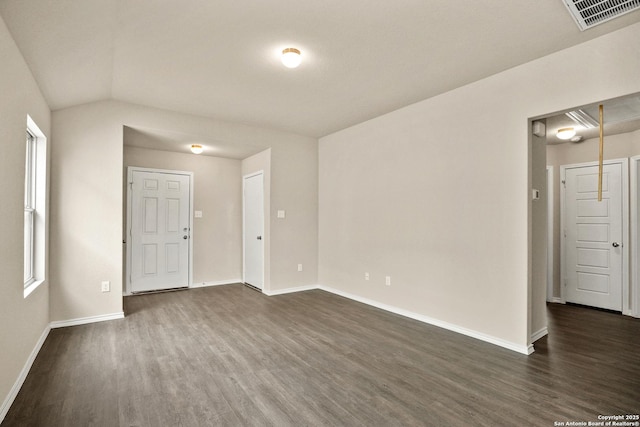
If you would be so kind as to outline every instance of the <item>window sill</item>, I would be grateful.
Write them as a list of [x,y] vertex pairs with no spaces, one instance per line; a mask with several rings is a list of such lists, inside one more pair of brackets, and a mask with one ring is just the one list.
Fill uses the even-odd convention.
[[34,291],[43,283],[44,283],[44,280],[35,280],[32,282],[24,288],[24,298],[26,298]]

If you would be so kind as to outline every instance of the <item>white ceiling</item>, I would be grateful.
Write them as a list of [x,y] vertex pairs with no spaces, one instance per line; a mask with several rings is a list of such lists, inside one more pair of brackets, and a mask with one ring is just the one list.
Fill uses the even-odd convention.
[[178,152],[191,154],[190,148],[192,144],[197,144],[202,146],[204,151],[201,155],[235,159],[244,159],[250,156],[266,149],[267,147],[247,141],[239,141],[231,139],[225,140],[210,136],[197,135],[171,131],[163,129],[153,129],[149,128],[124,126],[123,135],[123,144],[126,146],[157,150]]
[[[316,137],[322,136],[625,26],[640,21],[639,10],[581,33],[560,0],[516,1],[492,0],[458,1],[405,0],[390,2],[361,1],[238,0],[0,0],[0,12],[53,110],[98,100],[113,99],[232,121],[265,126]],[[278,52],[289,46],[301,49],[304,63],[292,71],[279,64]]]
[[[572,110],[581,110],[589,116],[597,124],[599,120],[598,106],[603,104],[603,136],[613,135],[632,132],[640,129],[640,92],[622,97],[608,100],[604,100],[598,103],[577,107]],[[589,139],[599,137],[599,126],[592,128],[586,128],[578,124],[566,115],[564,111],[544,118],[546,125],[546,140],[547,144],[554,145],[572,142],[557,138],[556,134],[559,129],[571,127],[576,131],[576,135],[582,138],[579,142]]]

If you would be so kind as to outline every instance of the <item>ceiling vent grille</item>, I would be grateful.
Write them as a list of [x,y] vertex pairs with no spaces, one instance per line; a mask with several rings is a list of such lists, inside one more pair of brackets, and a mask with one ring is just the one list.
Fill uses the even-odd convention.
[[563,0],[566,6],[576,22],[580,29],[582,31],[622,15],[640,8],[640,0]]

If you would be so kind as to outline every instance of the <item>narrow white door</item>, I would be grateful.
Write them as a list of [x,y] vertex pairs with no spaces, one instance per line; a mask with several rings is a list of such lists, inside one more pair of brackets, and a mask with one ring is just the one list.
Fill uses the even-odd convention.
[[190,193],[190,180],[189,175],[140,171],[133,171],[131,187],[131,215],[130,224],[131,256],[130,279],[132,292],[140,292],[185,287],[189,285]]
[[603,193],[602,201],[597,201],[598,177],[598,166],[569,167],[565,169],[565,199],[564,203],[565,247],[566,301],[595,307],[622,311],[623,259],[623,200],[622,163],[604,164],[602,189]]
[[262,290],[264,283],[264,214],[263,173],[253,175],[244,177],[243,189],[244,195],[243,225],[244,227],[244,282]]

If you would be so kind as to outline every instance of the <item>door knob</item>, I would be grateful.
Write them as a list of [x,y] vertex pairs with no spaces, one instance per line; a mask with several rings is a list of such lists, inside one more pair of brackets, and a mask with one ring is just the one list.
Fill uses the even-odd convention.
[[262,236],[257,236],[257,240],[262,240]]
[[183,239],[188,239],[188,237],[189,236],[185,235],[184,234]]
[[613,242],[612,245],[615,249],[616,248],[620,246],[620,244],[616,242]]

